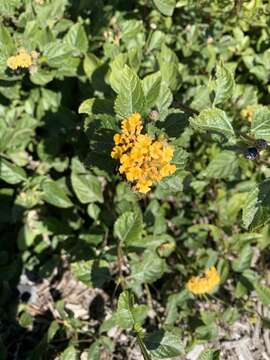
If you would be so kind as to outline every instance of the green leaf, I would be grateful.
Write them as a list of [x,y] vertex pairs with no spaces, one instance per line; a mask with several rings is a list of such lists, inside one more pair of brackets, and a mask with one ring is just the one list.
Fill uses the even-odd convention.
[[45,85],[53,80],[53,79],[56,74],[56,72],[51,70],[46,69],[38,68],[37,72],[30,74],[30,76],[31,82],[37,85]]
[[147,334],[144,339],[144,341],[146,348],[152,356],[161,359],[174,357],[179,356],[184,354],[184,347],[180,338],[176,335],[174,333],[162,330],[160,330],[151,334]]
[[154,252],[150,250],[144,252],[143,257],[138,257],[131,261],[131,273],[130,277],[131,283],[135,284],[152,283],[162,277],[166,269],[166,264],[165,260],[161,258]]
[[112,88],[117,94],[120,93],[121,89],[122,77],[122,72],[125,65],[127,61],[127,55],[121,53],[112,61],[110,65],[111,71],[109,78],[110,84]]
[[172,16],[176,4],[176,0],[153,0],[153,2],[157,8],[163,15],[168,16]]
[[47,341],[49,342],[53,339],[60,327],[58,323],[56,322],[58,321],[52,321],[47,332]]
[[266,180],[261,183],[253,188],[248,194],[245,202],[243,206],[242,220],[245,227],[254,230],[261,227],[267,223],[270,219],[270,180]]
[[181,79],[179,71],[179,61],[177,55],[168,47],[164,44],[163,43],[161,50],[161,52],[158,58],[162,79],[168,86],[172,91],[176,91],[179,87],[181,83]]
[[101,351],[101,347],[99,341],[95,341],[90,347],[87,354],[87,360],[100,360]]
[[44,183],[42,187],[43,191],[43,199],[50,204],[57,207],[62,208],[68,208],[74,205],[72,203],[65,192],[57,183],[58,182],[50,181]]
[[1,179],[10,184],[17,184],[23,181],[27,178],[26,174],[24,170],[18,166],[2,158],[0,158],[0,179]]
[[133,294],[129,291],[124,291],[119,296],[117,309],[116,318],[117,325],[123,329],[128,329],[133,328],[135,323],[134,318],[132,313],[132,309],[134,304],[134,298]]
[[266,306],[270,306],[270,288],[264,285],[260,284],[253,283],[253,285],[256,291],[258,297],[262,304]]
[[95,98],[89,98],[91,99],[87,99],[81,103],[79,108],[78,111],[79,114],[88,114],[88,115],[92,114],[92,108],[95,101]]
[[157,104],[157,108],[159,112],[164,112],[168,109],[171,104],[173,100],[173,96],[171,91],[168,86],[168,84],[164,81],[162,81],[161,84],[160,93],[156,103]]
[[190,123],[194,129],[204,131],[209,131],[220,134],[229,139],[235,136],[234,130],[229,119],[224,111],[216,108],[206,109],[201,112],[198,116],[191,118]]
[[145,100],[142,86],[141,82],[136,73],[126,65],[121,73],[120,84],[120,90],[115,102],[115,111],[119,117],[125,118],[131,115],[136,112],[141,112],[144,108],[145,104]]
[[145,77],[142,82],[145,100],[145,107],[146,111],[151,109],[156,103],[158,99],[160,93],[161,85],[161,76],[160,72],[156,72]]
[[208,165],[203,174],[207,177],[218,179],[221,178],[226,179],[235,174],[239,167],[238,160],[235,153],[232,151],[223,151],[214,157],[214,158]]
[[165,323],[170,325],[174,323],[177,319],[178,315],[178,307],[187,302],[188,299],[192,296],[188,290],[186,289],[185,289],[180,292],[175,294],[170,295],[167,301],[166,306],[166,318]]
[[114,225],[114,232],[115,236],[119,238],[121,241],[127,245],[132,245],[132,244],[140,241],[142,233],[143,225],[141,212],[138,210],[135,212],[128,211],[121,215],[116,221]]
[[257,108],[254,113],[252,117],[251,128],[251,133],[256,137],[254,138],[260,139],[262,138],[268,141],[270,141],[270,111],[266,106],[262,106],[258,108]]
[[76,348],[75,350],[74,346],[69,346],[69,347],[65,349],[65,350],[60,356],[60,360],[77,360],[78,358],[77,359]]
[[235,259],[232,263],[232,267],[234,271],[238,272],[242,272],[247,269],[249,268],[251,261],[253,252],[252,251],[252,247],[251,249],[250,245],[245,245],[247,246],[244,246],[238,255],[237,259]]
[[77,197],[82,204],[85,204],[93,202],[98,202],[102,203],[103,201],[103,197],[101,184],[97,178],[96,176],[89,174],[79,174],[73,171],[71,175],[71,181],[73,189]]
[[213,101],[214,106],[223,103],[232,97],[235,84],[233,74],[228,67],[227,67],[221,62],[217,67],[216,74],[215,86],[214,88],[215,94],[214,103]]
[[71,266],[72,271],[77,279],[82,282],[89,287],[101,288],[106,281],[110,279],[110,273],[108,267],[108,263],[104,260],[97,261],[91,260],[86,261],[83,260],[72,263]]
[[70,58],[72,54],[72,48],[66,44],[65,44],[59,40],[52,42],[48,43],[44,49],[43,53],[44,59],[48,64],[50,66],[54,68],[61,68],[68,63],[70,63]]
[[129,291],[125,291],[120,294],[118,301],[117,311],[115,314],[116,323],[120,328],[125,329],[131,329],[140,327],[144,320],[147,316],[147,310],[148,310],[146,305],[134,305],[134,295]]
[[78,23],[76,23],[70,28],[68,32],[63,39],[65,43],[75,48],[81,52],[86,53],[88,49],[88,40],[87,35],[82,24]]
[[12,51],[13,53],[15,50],[14,41],[11,36],[8,30],[4,25],[0,25],[0,48],[2,53],[7,57],[12,55]]
[[199,360],[219,360],[219,351],[214,349],[207,349],[203,351],[200,355],[198,359]]

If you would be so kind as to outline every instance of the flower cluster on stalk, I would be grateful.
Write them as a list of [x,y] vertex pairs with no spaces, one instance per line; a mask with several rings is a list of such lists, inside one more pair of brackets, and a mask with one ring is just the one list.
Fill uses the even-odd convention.
[[205,270],[204,275],[205,276],[199,276],[193,277],[187,282],[186,286],[188,290],[194,294],[199,295],[207,293],[211,293],[216,286],[220,283],[220,277],[215,267],[214,266],[210,268]]
[[149,135],[142,133],[143,128],[141,116],[139,113],[135,113],[128,118],[122,121],[121,128],[121,133],[114,134],[114,141],[115,145],[111,154],[112,158],[119,159],[120,163],[119,172],[125,176],[127,180],[133,184],[136,191],[143,193],[150,191],[152,185],[162,180],[163,178],[172,174],[176,171],[176,166],[170,163],[173,157],[174,151],[173,147],[165,141],[156,140]]

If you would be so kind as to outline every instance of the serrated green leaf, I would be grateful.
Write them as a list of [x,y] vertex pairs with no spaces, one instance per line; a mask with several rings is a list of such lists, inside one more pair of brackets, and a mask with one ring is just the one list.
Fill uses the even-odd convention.
[[167,83],[163,81],[161,83],[160,93],[156,103],[158,111],[162,113],[163,112],[164,112],[168,109],[171,104],[173,100],[173,96],[171,91],[169,88]]
[[253,188],[248,194],[245,202],[243,206],[242,218],[245,228],[249,228],[249,226],[252,231],[266,224],[270,219],[270,180],[266,180],[261,183]]
[[65,36],[63,40],[66,44],[75,48],[81,52],[86,53],[88,49],[88,40],[87,35],[82,24],[78,23],[76,23],[70,28],[68,32]]
[[235,84],[233,75],[229,68],[227,67],[222,63],[221,63],[217,65],[216,76],[215,85],[214,89],[215,93],[214,103],[213,101],[214,106],[223,103],[232,97]]
[[191,124],[194,129],[204,131],[211,131],[220,134],[229,139],[235,136],[234,130],[228,117],[224,111],[216,108],[206,109],[201,112],[198,116],[192,118],[190,121]]
[[77,197],[82,204],[87,204],[93,202],[98,202],[102,203],[103,201],[103,196],[101,184],[98,179],[94,175],[88,174],[79,174],[73,171],[71,175],[71,181],[73,189]]
[[44,183],[42,187],[43,191],[43,199],[50,204],[60,208],[68,208],[72,206],[73,206],[73,204],[65,192],[57,183],[53,181],[49,181],[49,182]]
[[64,350],[64,351],[60,356],[60,360],[77,360],[78,358],[77,359],[76,348],[75,350],[74,346],[69,346],[69,347]]
[[47,60],[48,65],[54,68],[62,68],[64,64],[71,61],[70,56],[71,58],[72,52],[72,48],[66,44],[62,43],[59,39],[58,41],[51,42],[47,44],[45,48],[44,47],[43,55]]
[[111,71],[109,78],[109,81],[112,88],[117,94],[120,93],[121,90],[122,74],[123,69],[127,61],[127,55],[121,53],[112,61],[110,65]]
[[252,257],[252,249],[249,244],[243,247],[243,248],[238,255],[237,259],[235,259],[232,263],[232,267],[234,271],[238,272],[242,272],[247,269],[250,265]]
[[261,284],[253,283],[255,289],[258,297],[262,304],[266,306],[269,306],[270,304],[270,288],[266,286]]
[[164,44],[162,44],[161,50],[160,54],[158,58],[162,79],[168,86],[172,91],[174,91],[178,89],[181,83],[180,82],[181,79],[179,71],[179,61],[177,56],[174,51]]
[[133,317],[132,310],[134,303],[134,298],[133,293],[132,295],[130,291],[125,291],[120,294],[118,301],[116,317],[117,325],[123,329],[126,329],[133,328],[135,323]]
[[144,93],[145,101],[145,110],[150,110],[156,103],[159,97],[161,85],[161,76],[160,72],[156,72],[156,73],[148,75],[143,79],[142,84]]
[[154,3],[158,10],[164,15],[168,16],[172,16],[176,4],[176,0],[153,0]]
[[87,354],[87,360],[100,360],[101,351],[101,347],[99,342],[97,341],[95,341],[90,347]]
[[116,221],[114,225],[114,232],[115,236],[119,238],[121,241],[127,245],[132,245],[132,244],[140,241],[142,233],[143,225],[142,220],[142,216],[140,211],[133,212],[129,211],[127,211],[119,217]]
[[252,117],[251,128],[251,133],[254,134],[255,138],[260,139],[264,139],[268,141],[270,141],[270,111],[266,106],[262,106],[258,108],[257,108],[254,113]]
[[27,176],[24,170],[18,166],[2,158],[0,158],[0,179],[10,184],[17,184],[21,182],[26,180]]
[[82,102],[79,107],[78,112],[80,114],[88,114],[88,115],[92,114],[92,108],[95,101],[95,98],[90,98],[92,99],[87,99]]
[[12,51],[13,53],[15,50],[14,42],[8,30],[4,25],[0,25],[0,44],[1,52],[7,57],[12,55]]
[[144,252],[142,257],[137,258],[131,262],[131,271],[130,280],[134,283],[142,284],[145,283],[152,283],[160,278],[164,273],[166,269],[166,264],[165,260],[161,258],[152,251],[148,250]]
[[153,357],[161,359],[174,357],[179,356],[184,354],[184,347],[181,340],[178,336],[171,332],[160,330],[151,334],[147,334],[144,339],[144,341],[146,348]]
[[203,174],[208,177],[217,179],[222,178],[226,179],[235,174],[239,167],[238,159],[236,155],[233,151],[224,151],[222,152],[216,156],[214,158],[208,165]]
[[82,282],[89,287],[101,288],[106,281],[110,279],[110,273],[108,269],[108,263],[104,260],[97,261],[91,260],[86,261],[84,260],[71,263],[71,269],[77,279]]
[[198,359],[199,360],[219,360],[219,351],[214,349],[207,349],[203,351],[200,355]]
[[115,104],[115,111],[120,118],[125,118],[131,115],[136,112],[141,112],[144,108],[145,104],[145,100],[142,85],[140,80],[134,70],[133,70],[126,65],[121,73],[119,93],[116,99]]

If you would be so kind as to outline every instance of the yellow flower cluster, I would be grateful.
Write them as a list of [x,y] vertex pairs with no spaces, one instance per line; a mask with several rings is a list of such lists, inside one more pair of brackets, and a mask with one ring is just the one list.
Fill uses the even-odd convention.
[[32,58],[31,54],[28,53],[26,49],[22,48],[23,49],[19,49],[18,53],[14,56],[9,57],[7,60],[7,66],[13,70],[17,70],[19,68],[29,68],[32,64]]
[[241,116],[245,119],[246,119],[250,122],[252,121],[253,113],[255,112],[256,108],[255,106],[249,105],[247,107],[241,110]]
[[125,175],[127,180],[133,183],[136,191],[143,193],[147,193],[151,188],[154,183],[158,182],[163,178],[172,174],[176,171],[176,166],[169,163],[172,159],[174,151],[173,147],[168,145],[166,141],[159,141],[154,139],[147,134],[141,134],[143,128],[142,123],[141,116],[139,113],[135,113],[121,123],[121,133],[115,134],[114,139],[115,145],[111,153],[112,158],[119,159],[121,164],[119,170],[120,173]]
[[208,293],[210,293],[220,282],[220,277],[215,267],[214,266],[209,269],[206,269],[203,276],[192,277],[187,283],[186,286],[189,291],[197,295]]

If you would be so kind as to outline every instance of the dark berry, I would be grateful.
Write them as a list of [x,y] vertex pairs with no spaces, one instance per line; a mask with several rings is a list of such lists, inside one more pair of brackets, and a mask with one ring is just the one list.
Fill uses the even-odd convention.
[[259,139],[255,141],[255,145],[259,150],[263,150],[263,149],[267,148],[268,144],[267,141],[266,141],[263,139]]
[[249,160],[254,160],[256,159],[258,155],[258,151],[257,148],[253,147],[250,147],[246,149],[244,153],[245,158]]

